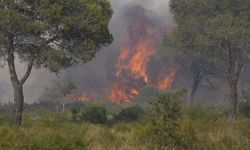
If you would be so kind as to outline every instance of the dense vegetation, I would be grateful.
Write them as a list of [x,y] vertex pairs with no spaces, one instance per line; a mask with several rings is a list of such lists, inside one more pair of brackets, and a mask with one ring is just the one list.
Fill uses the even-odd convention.
[[[13,123],[20,125],[22,120],[22,113],[24,101],[23,86],[30,75],[34,67],[38,68],[41,67],[49,69],[52,72],[56,72],[77,63],[85,63],[92,59],[98,50],[103,46],[111,43],[113,39],[111,33],[109,32],[108,25],[113,12],[109,1],[103,0],[70,0],[66,1],[38,0],[0,0],[0,59],[6,63],[8,67],[13,89],[14,101],[13,117],[15,118]],[[16,67],[15,62],[23,63],[27,68],[23,76],[18,73]]]
[[[11,119],[7,110],[2,112],[0,119],[0,149],[46,149],[50,150],[59,149],[65,149],[69,150],[80,149],[89,149],[93,150],[106,149],[129,149],[133,150],[144,149],[206,149],[210,150],[233,149],[247,149],[250,145],[250,118],[245,114],[238,114],[242,117],[236,121],[226,119],[227,108],[200,107],[184,108],[181,102],[185,90],[174,93],[162,93],[156,98],[148,102],[147,108],[142,108],[133,104],[130,106],[121,106],[108,102],[88,102],[75,105],[68,105],[66,111],[62,112],[56,112],[55,106],[49,109],[40,104],[26,105],[24,117],[24,121],[21,127],[18,127],[10,125]],[[31,109],[31,107],[37,107],[37,105],[42,109]]]
[[[2,104],[0,108],[0,149],[29,150],[73,150],[77,149],[138,150],[143,149],[172,150],[221,150],[225,149],[240,150],[250,149],[250,88],[240,84],[242,74],[250,58],[250,0],[170,0],[170,7],[176,26],[162,41],[160,59],[167,61],[169,64],[176,65],[189,75],[192,84],[189,97],[186,90],[179,90],[172,92],[161,90],[146,84],[135,100],[122,105],[118,105],[109,101],[75,102],[68,97],[76,87],[70,80],[56,82],[53,87],[45,89],[41,103],[24,104],[23,85],[29,77],[33,67],[41,67],[46,68],[53,72],[57,72],[76,63],[85,63],[93,58],[98,50],[103,46],[111,43],[113,39],[108,27],[113,12],[109,0],[65,0],[61,1],[49,0],[0,0],[0,59],[5,61],[8,67],[14,92],[14,103]],[[227,94],[228,105],[212,107],[194,106],[194,100],[198,89],[202,83],[210,79],[215,74],[227,81],[228,91],[222,94]],[[19,79],[15,65],[16,60],[27,64],[27,70],[23,77]],[[183,100],[189,101],[188,106],[184,105]],[[241,93],[244,100],[240,100]]]

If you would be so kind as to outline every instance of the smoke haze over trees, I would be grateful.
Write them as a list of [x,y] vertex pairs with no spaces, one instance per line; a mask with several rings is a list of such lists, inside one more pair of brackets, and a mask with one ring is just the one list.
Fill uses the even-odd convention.
[[[111,82],[113,79],[113,74],[117,60],[120,49],[120,45],[124,37],[128,23],[127,19],[132,16],[127,15],[128,11],[134,7],[139,5],[150,11],[164,22],[170,24],[172,24],[170,12],[166,9],[168,6],[168,1],[164,0],[158,0],[154,1],[148,0],[111,0],[112,7],[114,10],[114,14],[110,24],[110,30],[114,37],[114,42],[109,46],[100,51],[94,59],[90,62],[84,65],[79,65],[66,70],[59,74],[59,77],[68,76],[73,78],[79,88],[79,92],[84,91],[93,91],[94,88],[97,93],[103,93],[107,92],[107,86],[111,86]],[[25,97],[28,103],[36,101],[42,92],[44,88],[50,85],[51,81],[57,78],[55,75],[51,74],[45,69],[39,70],[33,70],[29,79],[23,89],[30,92],[25,92]],[[6,102],[12,99],[10,83],[8,73],[5,67],[0,70],[1,77],[0,82],[1,91],[0,98],[0,102]],[[22,74],[24,72],[25,66],[16,62],[18,70],[17,69],[18,74]]]
[[[111,0],[112,7],[114,10],[114,14],[110,23],[109,27],[114,37],[113,43],[109,46],[102,49],[96,56],[93,60],[86,64],[74,66],[64,71],[56,76],[50,73],[44,69],[38,70],[33,70],[31,77],[27,82],[23,89],[30,92],[25,92],[25,95],[27,102],[31,103],[37,100],[41,95],[44,88],[51,85],[51,81],[57,79],[58,77],[62,78],[66,76],[73,79],[78,89],[78,94],[81,94],[81,92],[90,92],[95,91],[96,93],[100,93],[101,97],[96,97],[101,99],[106,96],[106,94],[110,89],[115,79],[114,75],[115,71],[115,65],[117,62],[121,46],[124,41],[125,36],[127,27],[129,24],[129,18],[133,17],[133,14],[127,12],[137,6],[141,6],[147,9],[149,16],[153,14],[152,18],[156,19],[158,23],[162,23],[174,27],[175,25],[173,22],[171,12],[170,14],[168,3],[170,2],[167,0],[125,0]],[[224,94],[219,93],[224,93],[228,90],[225,86],[224,81],[219,83],[216,79],[211,87],[210,83],[201,84],[201,85],[196,98],[200,100],[200,103],[203,103],[203,95],[211,99],[210,104],[215,102],[215,99],[224,99]],[[1,73],[0,86],[0,102],[6,102],[12,100],[9,78],[7,73],[6,68],[1,68],[0,73]],[[181,72],[182,73],[177,74],[179,83],[175,83],[174,88],[175,89],[178,87],[184,87],[189,88],[190,83],[183,78],[186,78],[185,74]],[[246,84],[249,80],[247,75],[243,75],[244,84]],[[217,86],[217,91],[212,90],[213,86]],[[20,74],[24,71],[21,69],[17,71]],[[19,66],[16,68],[22,68],[21,64],[16,64]],[[246,74],[249,69],[246,69],[244,74]]]

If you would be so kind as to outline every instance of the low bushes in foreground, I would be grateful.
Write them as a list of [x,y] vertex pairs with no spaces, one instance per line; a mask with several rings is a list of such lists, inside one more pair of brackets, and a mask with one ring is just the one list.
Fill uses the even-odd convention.
[[[77,149],[90,150],[149,150],[153,149],[166,150],[224,150],[247,150],[250,146],[250,118],[242,117],[235,121],[227,120],[223,109],[219,108],[206,108],[202,107],[190,108],[183,108],[180,102],[184,91],[180,91],[175,93],[166,93],[151,101],[148,109],[143,111],[138,106],[123,108],[120,112],[113,114],[111,118],[106,117],[111,114],[105,107],[97,105],[90,105],[80,110],[76,110],[56,113],[42,110],[34,112],[25,113],[24,117],[24,121],[21,127],[9,126],[10,117],[5,115],[0,115],[0,149],[9,150],[73,150]],[[118,120],[109,125],[109,121]]]
[[[140,123],[120,123],[116,124],[111,127],[91,124],[87,123],[79,123],[65,122],[58,125],[51,126],[44,119],[44,123],[33,122],[25,123],[26,124],[19,128],[8,126],[0,126],[0,149],[7,150],[44,150],[42,149],[51,150],[73,150],[77,149],[96,150],[147,150],[155,146],[154,141],[150,142],[148,141],[148,137],[143,136],[141,131],[149,128],[151,131],[151,127],[148,127],[148,124]],[[222,120],[218,120],[214,122],[210,122],[202,123],[198,121],[193,121],[186,119],[180,120],[178,132],[179,130],[181,132],[182,142],[189,147],[180,147],[174,149],[186,150],[190,149],[195,150],[220,150],[224,149],[231,150],[247,150],[250,146],[250,119],[243,119],[236,121]],[[25,116],[27,121],[29,116]]]

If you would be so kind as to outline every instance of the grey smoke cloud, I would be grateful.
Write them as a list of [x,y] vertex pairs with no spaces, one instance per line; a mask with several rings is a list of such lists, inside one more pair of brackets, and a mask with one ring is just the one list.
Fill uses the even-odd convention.
[[[116,63],[120,48],[120,44],[122,43],[124,35],[126,32],[127,23],[124,17],[127,9],[139,5],[144,7],[144,8],[153,12],[166,23],[171,25],[172,21],[168,6],[169,0],[110,0],[114,10],[114,14],[110,24],[110,30],[114,37],[114,42],[109,46],[104,48],[98,53],[94,59],[86,64],[74,66],[69,68],[62,72],[61,76],[67,76],[73,78],[79,88],[79,91],[87,91],[95,89],[97,93],[104,93],[108,91],[111,84],[112,84],[113,74],[112,74],[115,68],[114,64]],[[45,69],[38,70],[34,70],[24,86],[25,102],[29,102],[28,103],[36,101],[41,94],[43,90],[46,86],[50,86],[52,80],[59,78]],[[4,68],[0,68],[0,102],[12,101],[12,89],[8,72],[8,70],[5,66]],[[18,73],[19,75],[24,74],[25,66],[17,62]]]

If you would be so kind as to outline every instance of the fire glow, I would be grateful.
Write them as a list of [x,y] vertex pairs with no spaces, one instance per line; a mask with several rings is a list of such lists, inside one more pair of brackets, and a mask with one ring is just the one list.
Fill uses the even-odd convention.
[[117,70],[115,76],[116,76],[116,80],[111,90],[109,97],[111,100],[121,104],[125,102],[130,101],[139,94],[140,90],[144,85],[148,84],[152,84],[156,85],[159,89],[167,89],[171,87],[173,83],[176,73],[176,69],[169,67],[162,68],[156,80],[152,79],[149,74],[149,64],[153,56],[156,52],[156,45],[160,38],[159,28],[152,22],[151,22],[144,17],[141,17],[137,19],[129,26],[127,39],[124,45],[122,46],[120,55],[116,66]]
[[93,100],[94,100],[94,96],[86,93],[84,93],[80,95],[76,95],[75,92],[73,92],[69,94],[68,97],[69,98],[71,102],[87,102]]

